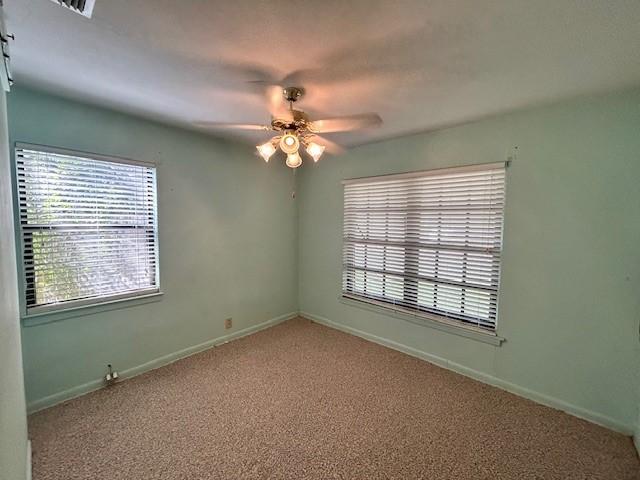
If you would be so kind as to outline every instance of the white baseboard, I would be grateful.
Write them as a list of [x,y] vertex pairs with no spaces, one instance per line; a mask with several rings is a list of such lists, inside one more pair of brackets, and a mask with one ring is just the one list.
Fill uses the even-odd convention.
[[[258,324],[221,337],[214,338],[207,341],[155,359],[140,365],[123,370],[119,374],[121,380],[125,380],[149,371],[169,364],[189,356],[231,341],[254,333],[298,316],[298,312],[291,312]],[[30,414],[99,389],[105,387],[104,382],[101,378],[30,402],[27,406],[27,410]]]
[[639,458],[640,456],[640,425],[639,425],[633,438],[634,442],[634,444],[638,453]]
[[32,478],[32,445],[30,440],[27,441],[26,463],[25,469],[26,475],[26,480],[31,480]]
[[[542,405],[561,410],[569,414],[627,435],[632,435],[634,431],[634,426],[620,422],[612,418],[572,404],[562,400],[526,388],[459,364],[446,359],[385,338],[381,337],[335,322],[323,317],[306,312],[301,311],[300,316],[335,329],[360,337],[373,342],[421,359],[439,366],[502,389],[514,394],[524,397]],[[640,443],[640,439],[636,438],[636,447]]]

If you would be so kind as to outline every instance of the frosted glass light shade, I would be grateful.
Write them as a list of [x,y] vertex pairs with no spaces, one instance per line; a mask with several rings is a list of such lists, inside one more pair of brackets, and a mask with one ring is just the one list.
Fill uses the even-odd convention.
[[283,152],[287,154],[292,154],[297,152],[299,148],[299,140],[296,135],[290,134],[292,133],[287,133],[281,138],[280,143],[280,147]]
[[257,149],[259,153],[265,161],[266,162],[268,162],[271,156],[275,153],[276,149],[276,147],[270,142],[268,142],[261,145],[256,146],[256,150]]
[[298,168],[302,163],[302,159],[300,155],[296,152],[295,153],[289,154],[287,156],[286,165],[291,168]]
[[325,146],[312,142],[311,142],[307,145],[306,150],[306,152],[313,158],[314,162],[318,161],[322,155],[325,149]]

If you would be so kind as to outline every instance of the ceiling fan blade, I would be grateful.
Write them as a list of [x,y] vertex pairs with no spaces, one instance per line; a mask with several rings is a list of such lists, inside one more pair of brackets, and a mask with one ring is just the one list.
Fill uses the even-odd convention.
[[269,85],[265,87],[265,93],[267,104],[268,110],[273,117],[277,117],[281,111],[286,110],[283,100],[282,87],[278,85]]
[[266,125],[237,123],[216,122],[202,121],[193,122],[194,125],[207,128],[216,129],[236,129],[240,130],[261,131],[266,131],[271,130],[271,127]]
[[283,97],[283,87],[279,85],[268,85],[265,90],[268,110],[272,117],[273,118],[281,119],[287,121],[291,121],[293,117],[291,112]]
[[289,86],[304,85],[309,76],[315,72],[315,70],[309,69],[301,69],[290,72],[279,82],[285,86]]
[[326,138],[319,135],[314,135],[311,140],[321,145],[325,146],[326,151],[332,154],[337,155],[344,153],[347,150],[334,142]]
[[347,116],[316,120],[310,123],[310,130],[319,133],[326,133],[350,131],[378,126],[383,123],[381,117],[375,113],[365,113],[355,115]]

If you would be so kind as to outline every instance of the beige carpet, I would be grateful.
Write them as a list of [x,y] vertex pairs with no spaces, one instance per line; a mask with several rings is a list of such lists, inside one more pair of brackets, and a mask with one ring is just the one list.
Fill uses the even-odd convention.
[[29,433],[33,441],[34,480],[59,479],[172,479],[420,479],[640,479],[640,463],[629,438],[389,349],[299,318],[31,416]]

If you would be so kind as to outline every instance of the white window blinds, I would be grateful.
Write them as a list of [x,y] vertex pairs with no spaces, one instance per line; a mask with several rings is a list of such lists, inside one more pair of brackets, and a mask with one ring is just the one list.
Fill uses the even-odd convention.
[[16,175],[18,188],[20,229],[22,244],[25,304],[28,312],[61,308],[150,293],[158,292],[156,193],[155,166],[148,164],[37,147],[17,146],[16,151]]
[[492,330],[496,325],[505,185],[505,163],[493,164],[344,181],[343,296],[389,305],[395,308],[465,323]]

